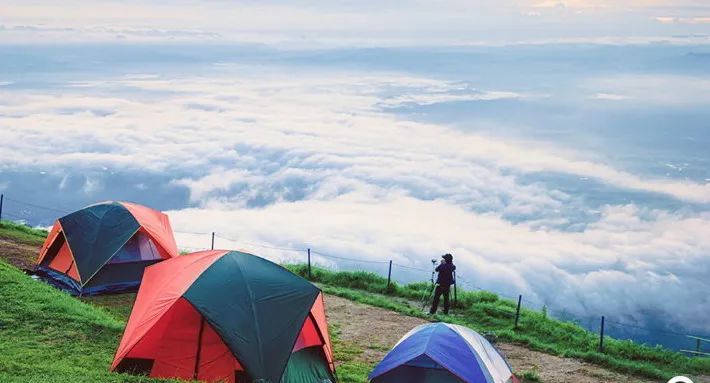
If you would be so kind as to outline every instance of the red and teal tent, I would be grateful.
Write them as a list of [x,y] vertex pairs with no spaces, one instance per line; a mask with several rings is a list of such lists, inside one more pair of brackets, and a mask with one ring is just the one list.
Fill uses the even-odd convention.
[[178,255],[177,247],[167,215],[144,206],[126,202],[104,202],[89,206],[60,218],[54,224],[40,252],[35,269],[36,274],[58,287],[77,295],[89,295],[112,292],[135,291],[139,285],[145,267]]
[[192,379],[205,381],[283,383],[296,383],[333,382],[335,370],[322,293],[316,286],[278,265],[260,257],[238,251],[212,250],[181,256],[147,268],[128,322],[111,367],[113,371],[143,374],[153,377]]

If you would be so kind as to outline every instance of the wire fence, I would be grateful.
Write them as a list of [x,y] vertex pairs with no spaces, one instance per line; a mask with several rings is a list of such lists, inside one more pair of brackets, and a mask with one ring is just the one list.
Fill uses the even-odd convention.
[[[204,238],[205,246],[178,246],[183,251],[193,252],[225,247],[215,246],[215,240],[228,241],[231,249],[238,248],[242,250],[253,248],[276,251],[282,260],[308,264],[309,269],[314,266],[340,270],[363,270],[387,276],[388,285],[395,280],[423,281],[430,282],[434,278],[433,267],[429,269],[395,262],[391,260],[380,260],[362,259],[338,255],[307,247],[281,246],[272,244],[251,242],[214,232],[199,232],[174,230],[174,234],[193,237],[191,245]],[[605,336],[648,344],[658,344],[697,356],[710,356],[702,347],[702,343],[709,342],[710,337],[693,335],[677,331],[648,327],[638,323],[631,323],[608,319],[604,316],[584,317],[570,314],[560,308],[556,308],[556,319],[575,323],[589,330],[600,334],[599,349],[603,351],[603,341]],[[530,309],[547,313],[550,305],[537,299],[522,295],[514,296],[496,291],[492,288],[479,286],[460,273],[456,277],[456,284],[462,291],[489,291],[512,302],[511,312],[493,306],[485,308],[499,315],[514,319],[517,326],[522,310]],[[0,219],[9,219],[25,224],[37,214],[31,209],[38,209],[48,213],[70,214],[67,210],[59,209],[0,195]],[[398,269],[404,271],[405,275],[393,271]],[[673,340],[660,341],[665,337]]]

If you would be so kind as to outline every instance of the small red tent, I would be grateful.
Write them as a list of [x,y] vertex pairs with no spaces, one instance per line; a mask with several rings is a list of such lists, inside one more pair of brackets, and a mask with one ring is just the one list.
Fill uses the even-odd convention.
[[58,219],[51,230],[40,252],[35,269],[36,273],[52,284],[76,295],[89,295],[110,292],[135,291],[140,283],[145,267],[178,255],[177,247],[167,215],[144,206],[126,202],[102,202],[76,211]]

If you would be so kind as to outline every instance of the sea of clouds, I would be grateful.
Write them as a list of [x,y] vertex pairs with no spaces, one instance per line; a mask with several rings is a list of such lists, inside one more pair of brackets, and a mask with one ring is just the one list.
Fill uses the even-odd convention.
[[[466,131],[389,112],[400,106],[550,97],[544,94],[497,89],[474,89],[455,82],[423,76],[384,72],[252,68],[220,64],[218,71],[170,75],[143,74],[101,79],[62,82],[54,87],[13,89],[9,82],[0,88],[0,168],[6,171],[42,171],[51,174],[87,174],[82,184],[68,187],[63,178],[58,189],[81,195],[90,203],[93,196],[110,194],[95,169],[167,176],[166,184],[189,191],[189,203],[168,212],[181,248],[205,248],[205,237],[187,232],[220,233],[216,247],[247,249],[281,261],[298,258],[291,252],[255,246],[314,248],[321,252],[366,260],[387,261],[422,269],[430,268],[429,260],[446,251],[454,254],[466,287],[490,289],[509,295],[524,294],[527,299],[579,317],[607,315],[634,323],[659,323],[697,332],[710,332],[705,316],[710,310],[708,276],[710,272],[710,184],[703,181],[633,173],[551,141],[504,138],[483,132]],[[534,178],[538,174],[555,174],[597,187],[658,196],[676,201],[686,208],[664,209],[634,200],[590,204],[585,193],[573,193]],[[398,278],[407,281],[427,279],[427,273],[400,270]],[[628,86],[609,90],[643,98],[643,88]],[[352,265],[314,255],[316,262],[346,269]],[[142,177],[130,186],[150,195],[152,186]],[[0,190],[23,180],[0,180]],[[624,98],[603,95],[604,101],[624,102]],[[599,89],[589,89],[589,99],[597,98]],[[696,92],[707,95],[707,86],[696,86]]]

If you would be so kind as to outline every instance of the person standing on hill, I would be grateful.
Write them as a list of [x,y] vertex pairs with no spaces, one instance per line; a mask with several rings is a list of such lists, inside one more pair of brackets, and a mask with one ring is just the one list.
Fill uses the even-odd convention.
[[438,273],[436,283],[432,305],[429,313],[433,315],[437,312],[438,307],[441,295],[444,295],[444,305],[443,310],[444,314],[448,314],[449,310],[450,286],[455,283],[454,274],[456,267],[453,263],[453,256],[448,253],[442,256],[442,260],[435,270]]

